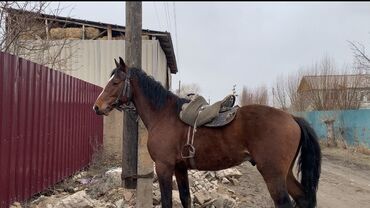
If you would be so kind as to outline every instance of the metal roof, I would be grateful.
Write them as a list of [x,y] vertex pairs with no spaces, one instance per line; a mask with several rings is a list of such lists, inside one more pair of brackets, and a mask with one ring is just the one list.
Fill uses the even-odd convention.
[[370,75],[368,74],[349,74],[345,75],[321,75],[303,76],[298,87],[297,91],[304,91],[304,85],[308,86],[310,90],[334,89],[369,89],[370,87]]
[[[175,54],[171,36],[169,32],[156,31],[152,30],[144,29],[142,31],[142,35],[146,35],[154,37],[159,40],[161,48],[162,48],[166,56],[168,66],[173,74],[176,74],[178,71]],[[111,30],[114,31],[125,33],[125,26],[118,25],[114,24],[91,21],[73,18],[46,14],[40,14],[41,19],[46,19],[52,21],[57,21],[72,24],[89,26],[98,28],[105,29],[109,26],[113,29]],[[15,9],[7,9],[8,13],[31,13],[36,14],[36,13],[28,11]]]

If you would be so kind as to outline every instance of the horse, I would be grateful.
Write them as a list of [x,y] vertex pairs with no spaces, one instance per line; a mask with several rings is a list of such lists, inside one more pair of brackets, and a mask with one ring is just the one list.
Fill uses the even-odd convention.
[[[182,151],[187,139],[188,125],[179,119],[179,113],[182,105],[191,101],[185,98],[181,98],[166,89],[151,76],[147,75],[142,69],[127,66],[120,56],[118,62],[114,59],[116,67],[112,72],[109,81],[97,98],[93,108],[96,114],[108,116],[110,111],[124,104],[133,103],[148,132],[147,148],[151,158],[155,163],[155,168],[158,178],[161,196],[161,206],[167,208],[172,207],[172,175],[176,176],[181,203],[183,207],[187,208],[191,207],[191,198],[189,189],[188,170],[192,169],[214,171],[232,167],[248,161],[254,164],[262,176],[276,207],[281,208],[299,207],[304,208],[315,207],[317,203],[316,196],[321,169],[321,152],[316,133],[305,119],[297,117],[278,109],[263,105],[254,104],[240,107],[237,112],[233,121],[227,125],[219,128],[198,127],[193,144],[196,152],[192,159],[182,157]],[[293,174],[293,167],[297,159],[301,178],[300,183]]]

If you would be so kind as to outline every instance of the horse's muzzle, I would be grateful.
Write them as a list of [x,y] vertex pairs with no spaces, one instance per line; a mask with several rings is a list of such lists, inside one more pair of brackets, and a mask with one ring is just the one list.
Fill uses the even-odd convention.
[[94,105],[93,109],[97,115],[103,115],[105,114],[101,111],[100,111],[98,106],[96,105]]

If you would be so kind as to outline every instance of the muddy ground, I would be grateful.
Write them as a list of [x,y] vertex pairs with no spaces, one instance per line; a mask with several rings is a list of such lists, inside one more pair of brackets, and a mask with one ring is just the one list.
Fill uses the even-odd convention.
[[[370,155],[354,152],[353,150],[334,148],[329,148],[322,146],[322,168],[318,194],[318,208],[370,208]],[[261,208],[268,208],[273,207],[273,203],[271,199],[263,179],[255,167],[246,162],[236,167],[243,174],[239,179],[237,185],[219,183],[218,192],[230,195],[230,190],[236,194],[237,200],[237,207],[242,208],[250,207]],[[101,172],[107,171],[110,167],[119,165],[121,161],[119,157],[104,158],[96,159],[86,174],[96,175]],[[69,179],[50,190],[51,195],[55,192],[58,196],[68,195],[67,191],[71,190],[73,194],[75,189],[81,190],[86,188],[72,179]],[[109,190],[104,196],[98,199],[114,203],[123,196],[122,188]],[[29,202],[37,199],[37,195],[33,199],[26,203],[21,207],[46,207],[49,202],[45,201],[44,205],[32,206],[38,204]],[[43,195],[50,195],[44,192]],[[51,200],[58,201],[58,198]]]
[[[336,148],[328,148],[322,147],[322,169],[318,193],[318,208],[370,208],[370,156],[355,152]],[[238,203],[238,207],[258,207],[265,208],[273,207],[273,203],[270,197],[266,186],[261,176],[255,167],[248,163],[244,163],[237,167],[244,175],[239,179],[240,183],[238,186],[224,185],[228,188],[235,191],[239,199]]]

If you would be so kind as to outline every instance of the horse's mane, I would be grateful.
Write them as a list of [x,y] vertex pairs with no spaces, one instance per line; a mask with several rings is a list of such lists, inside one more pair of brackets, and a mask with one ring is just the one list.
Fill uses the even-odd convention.
[[190,100],[183,98],[181,98],[176,95],[170,91],[164,88],[161,83],[155,80],[152,76],[148,76],[143,70],[136,68],[129,68],[131,75],[137,77],[139,84],[141,90],[144,95],[151,103],[158,110],[164,107],[166,103],[168,98],[174,98],[176,101],[176,108],[177,112],[180,112],[181,108],[181,106],[185,103],[191,102],[190,101]]

